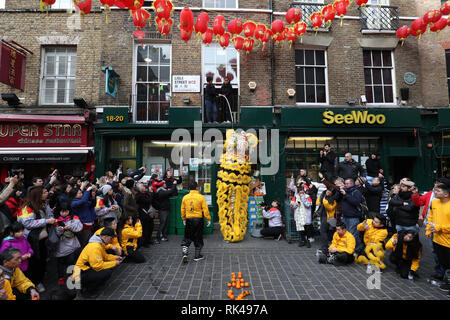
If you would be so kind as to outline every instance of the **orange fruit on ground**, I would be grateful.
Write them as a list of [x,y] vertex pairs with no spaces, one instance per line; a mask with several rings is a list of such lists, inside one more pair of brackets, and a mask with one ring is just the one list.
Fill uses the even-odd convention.
[[231,283],[227,283],[227,286],[230,287],[233,285]]
[[247,281],[245,284],[245,287],[248,287],[249,285]]

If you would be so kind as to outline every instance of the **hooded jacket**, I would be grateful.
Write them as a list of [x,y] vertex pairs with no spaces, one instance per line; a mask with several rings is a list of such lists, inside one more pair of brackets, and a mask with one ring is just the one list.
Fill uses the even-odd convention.
[[[105,244],[102,239],[99,235],[93,235],[81,253],[75,265],[81,270],[85,271],[91,269],[98,272],[102,270],[114,268],[116,265],[116,256],[111,254],[106,254]],[[75,268],[74,271],[75,272],[77,268]]]
[[346,193],[344,196],[341,192],[337,192],[337,200],[341,202],[341,207],[343,216],[349,218],[362,218],[362,214],[359,208],[362,201],[362,194],[358,189],[356,185],[352,186],[352,187],[344,189]]
[[[115,231],[115,237],[113,239],[111,244],[105,245],[106,250],[114,249],[112,248],[115,247],[118,249],[121,249],[120,243],[119,243],[117,235]],[[95,233],[95,235],[101,236],[100,235],[104,228],[99,228]]]
[[378,159],[374,159],[370,158],[366,160],[365,164],[367,172],[367,175],[373,177],[377,177],[380,172],[381,167],[380,163]]
[[75,234],[83,230],[83,225],[80,220],[77,216],[73,216],[73,219],[69,214],[66,218],[61,216],[56,220],[59,221],[64,222],[66,226],[69,226],[69,230],[61,230],[57,223],[55,223],[56,233],[59,238],[59,242],[56,249],[55,256],[58,257],[64,257],[69,255],[79,248],[80,248],[80,244]]
[[[120,208],[116,200],[112,197],[111,196],[111,201],[107,207],[105,204],[104,196],[98,196],[96,199],[96,203],[95,210],[96,216],[102,220],[102,221],[107,218],[113,218],[117,221],[121,214]],[[111,208],[114,204],[118,209],[114,210],[111,210]]]
[[332,176],[335,174],[335,164],[336,154],[332,151],[331,150],[326,154],[328,155],[324,155],[318,159],[321,164],[320,171],[328,174]]
[[269,211],[263,210],[263,214],[264,218],[269,219],[269,227],[282,227],[282,222],[280,210],[277,208],[272,207]]
[[367,219],[366,222],[369,227],[369,231],[365,229],[363,223],[358,224],[357,229],[359,231],[364,232],[364,243],[367,245],[371,243],[384,243],[385,240],[388,235],[388,232],[386,228],[376,228],[372,226],[373,220],[371,219]]
[[142,227],[141,223],[138,222],[133,226],[126,224],[125,223],[124,227],[121,232],[121,246],[123,251],[125,255],[128,255],[127,248],[128,246],[128,249],[131,245],[133,247],[133,251],[137,251],[137,242],[140,237],[142,237]]
[[96,218],[95,211],[95,201],[90,198],[90,191],[84,191],[81,199],[74,198],[72,201],[71,206],[74,215],[78,216],[83,224],[93,224]]
[[123,192],[122,190],[123,198],[123,212],[125,216],[131,216],[136,217],[138,214],[138,205],[137,205],[135,197],[133,195],[131,190],[124,186],[123,187]]
[[45,207],[45,212],[41,209],[37,215],[32,206],[25,206],[21,208],[19,212],[17,217],[17,221],[23,224],[25,228],[24,235],[27,239],[30,232],[35,229],[42,228],[46,227],[47,223],[47,219],[53,218],[53,212],[47,204]]
[[166,189],[162,187],[159,188],[157,194],[157,199],[159,210],[164,211],[169,211],[170,209],[170,197],[175,196],[178,194],[176,185],[173,185],[171,189]]
[[[5,288],[8,284],[10,288],[16,288],[19,292],[24,294],[28,294],[30,290],[35,288],[34,284],[24,275],[20,268],[16,268],[13,270],[8,269],[1,265],[0,267],[3,271],[5,275]],[[8,296],[8,300],[15,300],[16,297],[11,292]]]
[[[415,272],[418,270],[422,254],[421,250],[420,249],[419,254],[417,259],[413,259],[412,262],[410,269],[411,270]],[[398,238],[398,234],[394,234],[391,238],[387,243],[385,247],[387,251],[388,250],[395,251],[397,246],[393,244],[393,240]],[[403,246],[403,253],[402,257],[405,261],[406,260],[408,245],[404,243]]]
[[346,231],[344,235],[341,237],[336,231],[333,236],[332,242],[329,248],[336,248],[338,253],[339,252],[345,252],[349,254],[353,254],[355,249],[356,243],[354,236],[348,231]]
[[372,185],[368,182],[367,181],[364,185],[364,194],[368,208],[369,211],[372,212],[380,213],[380,205],[384,187],[383,186],[384,182],[380,180],[380,184],[376,186]]
[[[24,236],[20,238],[16,238],[12,236],[9,236],[4,238],[1,244],[0,251],[0,253],[11,247],[18,248],[21,252],[22,256],[29,253],[29,254],[33,255],[35,253],[32,249],[30,244]],[[28,269],[29,259],[25,259],[27,260],[22,260],[22,262],[20,266],[20,270],[23,271],[27,271]]]
[[[396,225],[405,226],[414,226],[417,224],[419,215],[419,207],[415,206],[412,200],[411,195],[412,197],[412,192],[404,192],[400,191],[396,197],[392,197],[388,205],[392,207],[394,213]],[[404,203],[408,203],[405,206]]]
[[341,162],[338,164],[336,172],[338,176],[344,179],[351,178],[354,180],[360,175],[360,176],[364,176],[366,175],[364,170],[360,163],[357,162],[352,159],[351,161],[347,161],[345,160]]

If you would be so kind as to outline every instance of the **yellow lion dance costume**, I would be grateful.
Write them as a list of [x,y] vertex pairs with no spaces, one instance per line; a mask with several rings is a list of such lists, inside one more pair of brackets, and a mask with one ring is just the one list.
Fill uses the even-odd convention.
[[360,255],[356,260],[357,263],[361,264],[366,265],[370,262],[371,264],[376,266],[380,268],[385,270],[386,266],[383,261],[385,253],[382,243],[370,243],[366,246],[365,251],[367,257]]
[[234,242],[242,241],[247,231],[248,219],[247,213],[248,205],[248,199],[250,190],[249,185],[251,181],[250,175],[251,167],[249,160],[249,151],[257,146],[258,140],[256,136],[250,133],[240,132],[236,132],[233,130],[228,130],[226,134],[226,140],[224,146],[224,152],[221,158],[221,169],[218,173],[217,180],[217,201],[219,209],[218,215],[222,233],[225,241]]

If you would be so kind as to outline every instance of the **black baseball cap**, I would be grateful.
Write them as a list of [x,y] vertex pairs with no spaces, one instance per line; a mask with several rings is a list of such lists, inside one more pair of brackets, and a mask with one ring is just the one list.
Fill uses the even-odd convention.
[[101,231],[100,236],[106,236],[115,237],[115,233],[113,229],[109,228],[105,228]]

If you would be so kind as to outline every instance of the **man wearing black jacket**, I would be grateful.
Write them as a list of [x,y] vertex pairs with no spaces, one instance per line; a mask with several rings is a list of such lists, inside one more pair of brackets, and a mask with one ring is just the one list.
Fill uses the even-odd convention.
[[345,180],[346,179],[351,179],[355,181],[358,177],[359,176],[364,176],[365,178],[366,174],[363,168],[360,163],[356,162],[352,157],[352,153],[347,153],[346,152],[344,161],[339,163],[337,167],[337,175]]
[[232,116],[230,113],[231,110],[233,110],[233,101],[234,103],[233,94],[233,89],[231,83],[230,85],[230,80],[228,77],[224,77],[224,82],[221,88],[221,94],[226,97],[230,106],[228,106],[227,102],[223,98],[221,105],[222,105],[221,120],[225,121],[226,122],[231,122],[232,120]]
[[205,119],[207,123],[217,123],[217,109],[216,102],[217,92],[215,87],[213,83],[212,84],[213,78],[209,76],[207,78],[207,85],[205,88]]
[[171,188],[167,189],[166,181],[164,181],[162,186],[158,188],[156,201],[158,202],[157,206],[159,211],[159,217],[160,221],[159,228],[157,234],[155,243],[159,244],[161,240],[162,241],[168,241],[167,236],[167,232],[168,222],[170,211],[170,197],[178,195],[177,188],[177,181],[175,180]]
[[418,221],[420,207],[414,205],[411,197],[412,193],[411,189],[415,186],[414,182],[410,181],[402,180],[400,184],[400,191],[396,197],[392,197],[389,202],[389,206],[392,207],[394,213],[396,226],[396,231],[398,232],[401,230],[413,230],[419,232]]
[[379,174],[381,169],[381,166],[376,154],[372,153],[369,159],[367,159],[365,163],[367,174],[367,176],[372,177],[378,177]]
[[141,239],[143,246],[146,247],[153,243],[152,239],[152,235],[154,227],[154,217],[152,217],[150,213],[150,209],[153,204],[153,191],[150,187],[147,191],[146,185],[140,185],[140,189],[136,196],[136,202],[138,206],[139,219],[141,222],[143,231],[143,235]]
[[336,155],[331,149],[331,148],[330,144],[325,144],[323,150],[320,151],[320,155],[319,162],[321,163],[320,172],[324,175],[326,180],[331,181],[332,181],[335,176],[335,163]]
[[376,213],[380,213],[380,204],[383,193],[383,181],[377,175],[372,181],[371,185],[369,181],[365,181],[364,186],[364,192],[363,194],[366,200],[370,218],[373,219],[376,215]]

